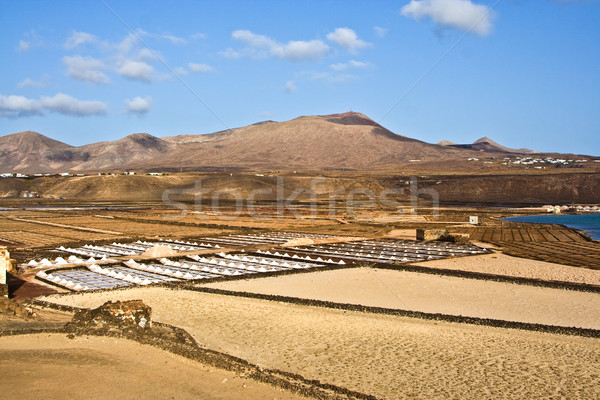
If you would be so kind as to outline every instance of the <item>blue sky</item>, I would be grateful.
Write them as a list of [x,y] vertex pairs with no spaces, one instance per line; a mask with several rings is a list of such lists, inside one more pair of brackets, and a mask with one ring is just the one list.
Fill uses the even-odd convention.
[[352,111],[362,112],[394,132],[433,143],[444,139],[466,144],[486,135],[507,146],[600,155],[600,1],[552,0],[258,1],[57,1],[0,0],[0,136],[29,129],[73,145],[118,139],[132,133],[146,132],[156,136],[209,133],[266,120],[284,121],[303,115],[325,114]]

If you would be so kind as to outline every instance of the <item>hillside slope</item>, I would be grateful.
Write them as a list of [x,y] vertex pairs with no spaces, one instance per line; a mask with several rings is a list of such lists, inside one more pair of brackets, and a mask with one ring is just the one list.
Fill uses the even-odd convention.
[[146,133],[139,133],[130,135],[120,140],[109,142],[100,142],[83,146],[78,148],[82,162],[72,167],[75,170],[83,171],[96,170],[116,169],[123,168],[132,163],[136,162],[151,161],[169,152],[174,146],[170,143]]
[[[384,191],[389,206],[391,199],[410,202],[410,191],[406,191],[407,176],[376,174],[346,174],[314,177],[291,174],[276,176],[256,176],[250,173],[233,174],[225,173],[176,174],[167,176],[123,175],[56,177],[41,177],[27,180],[15,178],[0,179],[0,198],[16,197],[21,190],[37,191],[41,196],[80,201],[143,201],[156,202],[179,209],[182,201],[187,203],[186,207],[211,211],[214,204],[234,204],[238,200],[271,201],[290,199],[300,201],[311,201],[314,193],[320,200],[327,200],[335,193],[342,210],[348,205],[354,190],[373,192],[374,199],[382,199]],[[538,174],[529,175],[504,175],[488,176],[466,175],[430,175],[417,181],[424,200],[430,200],[432,191],[438,195],[441,203],[534,204],[596,204],[600,195],[599,174],[581,173]]]

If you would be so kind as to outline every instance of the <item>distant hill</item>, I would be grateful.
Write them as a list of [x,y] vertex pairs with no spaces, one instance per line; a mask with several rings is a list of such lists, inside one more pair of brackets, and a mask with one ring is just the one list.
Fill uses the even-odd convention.
[[0,138],[0,171],[34,173],[101,170],[106,169],[110,170],[119,169],[134,162],[144,160],[151,160],[172,149],[172,145],[146,133],[130,135],[117,141],[102,142],[76,147],[54,140],[35,132],[20,132]]
[[53,171],[60,168],[64,165],[70,167],[71,153],[74,148],[64,143],[49,138],[36,132],[29,131],[25,131],[8,135],[0,138],[0,171]]
[[486,136],[475,141],[472,146],[473,149],[495,152],[493,151],[501,152],[516,153],[525,154],[529,154],[540,153],[536,151],[524,148],[516,149],[509,148],[501,145]]
[[362,114],[354,112],[316,116],[305,116],[282,122],[266,121],[243,127],[202,135],[181,135],[158,138],[146,133],[133,134],[119,140],[96,143],[75,147],[54,140],[34,132],[22,132],[0,137],[0,172],[22,172],[26,173],[80,171],[165,170],[223,170],[283,169],[320,170],[328,169],[361,170],[393,169],[407,162],[435,163],[464,161],[470,157],[480,157],[482,152],[491,153],[504,152],[528,154],[534,151],[526,149],[510,149],[500,145],[488,138],[483,138],[470,145],[458,145],[447,141],[431,144],[394,133]]
[[536,151],[524,148],[516,149],[509,148],[501,145],[491,139],[487,137],[483,137],[470,144],[458,144],[445,140],[438,142],[438,145],[448,146],[450,147],[466,149],[479,151],[492,152],[514,153],[521,154],[535,154],[540,153]]
[[83,171],[121,168],[135,162],[141,162],[150,161],[159,158],[174,148],[174,145],[170,143],[146,133],[137,133],[116,141],[100,142],[83,146],[78,149],[81,155],[81,163],[71,167],[75,170]]

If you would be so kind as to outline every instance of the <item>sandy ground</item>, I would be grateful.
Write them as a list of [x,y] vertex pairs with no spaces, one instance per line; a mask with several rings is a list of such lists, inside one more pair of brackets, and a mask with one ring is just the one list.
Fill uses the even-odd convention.
[[102,337],[77,337],[71,340],[60,334],[36,334],[30,335],[3,337],[0,341],[0,392],[3,399],[147,399],[307,399],[271,386],[240,377],[233,372],[217,369],[152,347],[121,339]]
[[596,270],[570,266],[515,257],[499,253],[482,255],[438,260],[416,263],[413,265],[444,269],[468,271],[511,276],[530,278],[551,281],[559,281],[589,284],[600,285],[600,270]]
[[397,309],[487,318],[554,325],[600,329],[600,294],[538,287],[499,282],[478,280],[410,272],[367,268],[352,268],[346,269],[266,278],[212,283],[205,286],[219,289],[286,296]]
[[94,308],[109,300],[141,299],[153,308],[153,319],[182,327],[192,334],[200,345],[234,355],[269,368],[277,368],[384,398],[550,398],[599,398],[598,373],[600,366],[600,340],[595,339],[441,322],[303,306],[268,301],[161,288],[137,288],[129,290],[46,298],[60,303]]
[[416,240],[416,229],[393,229],[384,236],[384,237],[389,238],[399,239]]

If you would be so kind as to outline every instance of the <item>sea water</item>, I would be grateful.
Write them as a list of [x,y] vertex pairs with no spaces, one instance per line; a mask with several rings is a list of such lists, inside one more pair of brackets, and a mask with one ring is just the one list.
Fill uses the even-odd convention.
[[560,224],[586,232],[592,239],[600,240],[600,213],[592,213],[588,214],[551,215],[542,215],[522,216],[503,219],[506,221],[534,223],[551,224]]

